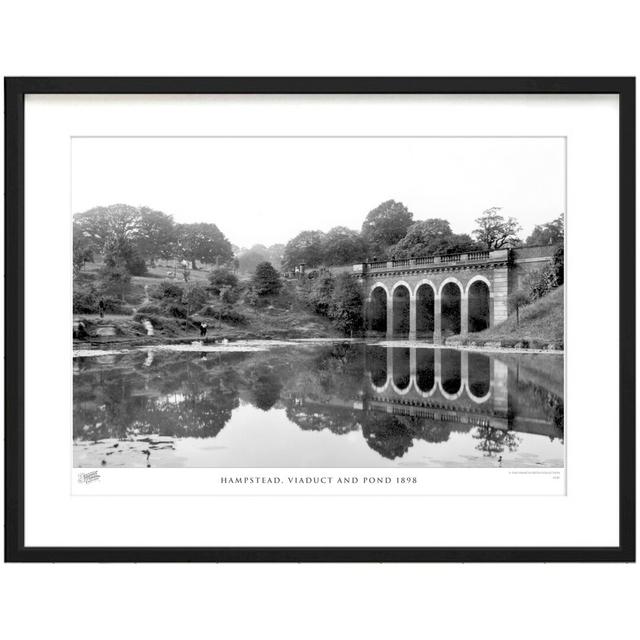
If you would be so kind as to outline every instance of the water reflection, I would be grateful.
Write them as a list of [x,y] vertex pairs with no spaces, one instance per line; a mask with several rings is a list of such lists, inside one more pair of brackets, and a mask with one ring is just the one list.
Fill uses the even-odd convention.
[[510,356],[501,359],[483,354],[446,349],[368,346],[353,343],[273,348],[265,352],[201,353],[193,352],[137,351],[111,356],[74,359],[74,457],[76,466],[159,464],[166,466],[484,466],[491,464],[522,466],[563,466],[562,358],[558,356]]

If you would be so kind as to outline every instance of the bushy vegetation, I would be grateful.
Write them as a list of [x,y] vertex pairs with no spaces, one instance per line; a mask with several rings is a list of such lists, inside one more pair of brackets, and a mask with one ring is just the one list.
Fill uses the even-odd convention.
[[78,291],[73,293],[73,313],[80,314],[95,314],[99,313],[99,302],[102,298],[105,313],[120,315],[127,315],[133,312],[132,306],[118,298],[107,296],[102,296],[94,289],[84,292]]
[[555,253],[551,264],[547,265],[541,269],[530,272],[523,281],[524,291],[530,303],[546,295],[553,290],[564,283],[564,251],[563,247],[559,247]]
[[209,290],[214,294],[218,295],[224,287],[236,288],[238,285],[238,278],[236,274],[228,268],[222,267],[218,267],[211,271],[208,277],[209,283]]
[[243,325],[247,323],[247,316],[239,311],[235,310],[232,306],[223,304],[224,305],[207,305],[199,310],[198,315],[214,318],[226,323],[234,325]]
[[352,275],[344,273],[335,277],[329,272],[323,272],[312,278],[308,278],[301,285],[302,294],[309,309],[316,313],[332,320],[334,326],[343,333],[348,335],[361,332],[364,327],[363,310],[363,300],[361,287]]
[[258,264],[254,273],[251,284],[253,289],[257,295],[262,297],[272,295],[276,295],[280,292],[282,285],[281,277],[274,267],[268,262],[263,262]]
[[183,287],[173,282],[164,281],[159,284],[155,291],[152,293],[153,297],[163,300],[181,300],[183,293]]

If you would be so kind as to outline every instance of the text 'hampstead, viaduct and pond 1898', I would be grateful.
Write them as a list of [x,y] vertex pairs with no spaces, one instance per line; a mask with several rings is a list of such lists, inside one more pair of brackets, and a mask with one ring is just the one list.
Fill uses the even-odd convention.
[[508,295],[521,288],[523,278],[532,271],[541,269],[552,261],[557,245],[539,246],[504,249],[357,264],[353,266],[353,271],[363,281],[366,304],[367,327],[370,331],[386,333],[387,338],[430,338],[437,343],[446,335],[466,335],[494,326],[508,318]]

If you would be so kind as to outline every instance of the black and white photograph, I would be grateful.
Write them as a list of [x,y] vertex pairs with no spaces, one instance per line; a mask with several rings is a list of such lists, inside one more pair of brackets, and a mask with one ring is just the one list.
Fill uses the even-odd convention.
[[564,390],[565,286],[564,267],[566,216],[566,138],[561,136],[225,136],[161,137],[77,136],[71,140],[71,209],[73,305],[73,462],[75,471],[128,468],[346,468],[440,468],[565,469]]

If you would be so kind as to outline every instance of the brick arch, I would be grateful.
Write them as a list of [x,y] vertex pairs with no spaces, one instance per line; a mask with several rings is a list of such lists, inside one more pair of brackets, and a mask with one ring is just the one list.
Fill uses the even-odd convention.
[[395,290],[401,286],[403,286],[407,289],[410,299],[414,295],[412,291],[411,286],[406,281],[402,280],[400,280],[394,284],[391,290],[391,293],[392,297],[395,292]]
[[465,295],[469,294],[470,287],[476,282],[480,281],[485,283],[488,288],[490,296],[493,296],[493,289],[492,284],[486,276],[478,274],[474,276],[467,282],[465,290]]
[[370,298],[373,292],[376,288],[382,288],[385,292],[388,298],[390,295],[390,293],[388,288],[386,284],[378,280],[375,284],[370,287],[369,292],[369,296]]
[[449,276],[443,280],[440,284],[438,291],[438,296],[442,297],[442,292],[444,288],[447,284],[452,283],[456,284],[459,288],[461,297],[466,294],[464,286],[460,280],[453,276]]
[[427,285],[431,287],[433,291],[434,298],[439,295],[439,289],[432,280],[428,279],[422,279],[414,286],[413,296],[417,298],[418,291],[420,287]]

